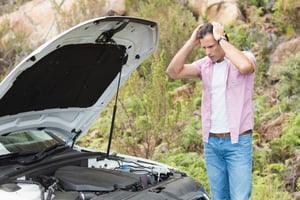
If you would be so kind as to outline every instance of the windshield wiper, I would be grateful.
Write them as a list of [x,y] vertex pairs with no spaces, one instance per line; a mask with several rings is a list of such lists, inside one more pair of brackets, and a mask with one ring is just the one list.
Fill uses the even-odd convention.
[[0,155],[0,159],[3,159],[15,157],[19,155],[19,153],[17,152],[10,152],[12,153],[4,154]]
[[30,158],[19,162],[21,164],[31,164],[35,162],[37,162],[52,154],[58,152],[56,151],[61,151],[66,149],[69,148],[68,146],[63,144],[57,143],[56,144],[49,147],[35,154],[31,157]]
[[4,165],[13,164],[18,164],[20,163],[18,159],[21,156],[26,156],[31,154],[33,153],[23,153],[17,152],[13,152],[11,153],[0,155],[0,165],[6,164]]

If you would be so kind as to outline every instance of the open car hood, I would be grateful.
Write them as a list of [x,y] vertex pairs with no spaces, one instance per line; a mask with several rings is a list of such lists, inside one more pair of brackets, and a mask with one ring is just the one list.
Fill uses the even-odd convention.
[[116,93],[118,89],[143,60],[152,54],[156,50],[158,43],[158,28],[156,22],[136,18],[120,16],[116,17],[106,17],[93,19],[82,23],[66,31],[43,45],[33,52],[24,60],[0,83],[0,135],[10,132],[30,128],[48,128],[59,129],[64,138],[72,138],[75,133],[85,133]]

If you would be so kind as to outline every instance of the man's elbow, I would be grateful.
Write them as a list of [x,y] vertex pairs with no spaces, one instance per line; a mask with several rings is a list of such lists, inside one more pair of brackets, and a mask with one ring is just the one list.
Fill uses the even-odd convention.
[[241,66],[239,71],[243,74],[248,74],[253,73],[255,69],[253,64],[250,60],[250,62],[246,62],[245,64]]
[[167,76],[173,79],[177,79],[180,77],[178,77],[176,72],[172,69],[171,68],[167,68],[165,72]]
[[167,69],[165,72],[165,74],[169,77],[173,79],[177,79],[176,75],[177,74],[172,71],[173,70]]

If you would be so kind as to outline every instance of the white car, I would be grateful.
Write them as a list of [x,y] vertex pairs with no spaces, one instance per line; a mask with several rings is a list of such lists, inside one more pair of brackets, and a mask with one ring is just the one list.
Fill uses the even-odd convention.
[[114,153],[110,153],[110,148],[105,152],[94,151],[81,148],[75,145],[75,141],[89,130],[91,124],[95,121],[114,95],[118,96],[119,88],[139,65],[145,59],[157,49],[159,33],[157,23],[149,20],[123,16],[97,18],[82,23],[66,31],[43,45],[33,52],[23,61],[1,82],[0,89],[0,199],[11,200],[123,200],[158,200],[173,199],[196,200],[209,200],[208,196],[202,185],[181,171],[157,162],[136,157]]

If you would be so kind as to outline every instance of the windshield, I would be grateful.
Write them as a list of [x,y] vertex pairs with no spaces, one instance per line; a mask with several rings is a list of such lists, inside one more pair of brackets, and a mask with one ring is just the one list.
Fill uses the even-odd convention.
[[15,153],[22,154],[37,153],[59,143],[58,141],[57,141],[49,135],[46,131],[40,130],[28,130],[24,131],[16,132],[0,136],[0,155],[13,154]]

